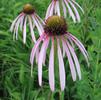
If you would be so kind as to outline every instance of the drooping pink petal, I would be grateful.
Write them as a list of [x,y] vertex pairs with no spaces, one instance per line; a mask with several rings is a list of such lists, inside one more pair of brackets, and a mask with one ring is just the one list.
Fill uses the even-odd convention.
[[21,14],[16,17],[16,18],[12,23],[11,27],[10,28],[11,33],[12,32],[14,28],[16,22],[19,18],[20,17],[21,17],[23,13],[21,13]]
[[76,72],[72,58],[68,48],[66,44],[66,41],[64,40],[62,40],[62,45],[64,45],[66,54],[69,62],[71,74],[74,82],[76,79]]
[[50,10],[49,15],[47,18],[50,16],[52,16],[54,11],[55,6],[55,2],[53,1],[52,0],[52,5]]
[[45,66],[46,57],[46,53],[44,53],[43,64]]
[[56,1],[56,7],[57,15],[60,16],[61,14],[60,15],[60,10],[59,1]]
[[54,91],[55,88],[54,83],[55,85],[54,79],[55,81],[54,76],[54,39],[52,39],[52,46],[50,51],[49,64],[49,82],[51,90]]
[[76,67],[77,72],[79,77],[79,79],[81,79],[81,75],[80,66],[78,59],[74,50],[74,48],[72,48],[72,47],[67,40],[67,44],[70,51],[73,57]]
[[64,0],[65,3],[67,7],[71,17],[72,17],[72,18],[74,22],[75,23],[76,23],[76,19],[74,14],[68,3],[68,1]]
[[32,23],[31,18],[32,17],[28,16],[30,28],[32,38],[33,42],[36,42],[36,39],[34,33],[33,27]]
[[39,46],[36,51],[36,63],[38,63],[39,55]]
[[38,23],[33,15],[32,14],[32,18],[36,27],[37,27],[40,37],[42,33],[42,32]]
[[43,25],[45,25],[45,22],[36,14],[35,14],[38,20],[40,20]]
[[49,16],[49,14],[51,10],[51,8],[53,4],[53,1],[49,6],[46,12],[46,14],[45,18],[46,20]]
[[70,39],[72,38],[67,37],[67,38],[72,46],[74,49],[75,47],[74,42]]
[[83,13],[84,13],[84,11],[80,5],[74,0],[71,0],[72,2],[78,6]]
[[57,14],[57,2],[58,1],[54,2],[54,8],[53,11],[54,9],[53,13],[56,14]]
[[39,55],[38,66],[38,77],[40,87],[42,84],[42,66],[45,50],[46,52],[46,48],[47,44],[49,41],[48,36],[43,42]]
[[19,18],[16,22],[15,24],[13,38],[14,36],[13,40],[14,39],[16,35],[16,41],[18,38],[18,30],[19,26],[22,16],[20,17]]
[[62,45],[63,49],[63,57],[65,57],[65,49],[64,45]]
[[33,23],[33,30],[35,27],[35,23]]
[[[43,63],[45,66],[46,54],[46,50],[45,50],[44,54]],[[46,49],[48,48],[49,42],[48,42],[45,49]],[[47,41],[50,41],[50,37],[49,40]]]
[[25,45],[26,41],[26,27],[27,17],[25,17],[24,27],[23,32],[23,42]]
[[69,35],[74,42],[78,47],[84,56],[87,62],[87,63],[89,67],[89,63],[88,58],[89,57],[87,52],[83,45],[77,38],[70,34]]
[[22,31],[23,30],[23,26],[24,20],[25,15],[23,15],[20,22],[20,30]]
[[43,40],[44,35],[45,34],[41,35],[39,39],[38,39],[36,43],[32,49],[30,56],[30,61],[31,65],[33,65],[35,54],[38,47],[41,41]]
[[76,17],[79,23],[80,21],[80,16],[74,4],[69,0],[69,2],[73,8],[75,12]]
[[88,58],[84,50],[81,46],[82,45],[78,44],[78,42],[74,40],[74,41],[84,56],[87,62],[87,63],[89,67],[89,63]]
[[57,45],[58,49],[57,47],[58,51],[58,57],[59,65],[59,69],[60,81],[61,90],[63,91],[65,87],[65,74],[64,63],[61,50],[58,38],[57,41]]
[[31,69],[31,77],[32,75],[33,69],[33,65],[34,59],[36,52],[37,51],[41,41],[43,40],[44,35],[45,34],[41,35],[39,39],[38,39],[36,43],[32,49],[30,57]]
[[66,17],[66,8],[63,0],[62,0],[62,4],[64,15],[65,19]]
[[72,34],[68,33],[67,36],[69,34],[73,41],[75,41],[76,40],[83,49],[87,56],[89,57],[89,56],[85,48],[81,42],[74,36]]
[[47,10],[45,19],[49,18],[48,17],[53,15],[55,8],[56,2],[55,2],[52,0],[52,1]]
[[43,26],[42,25],[39,20],[38,20],[36,16],[35,15],[35,19],[39,26],[41,31],[41,35],[44,31]]

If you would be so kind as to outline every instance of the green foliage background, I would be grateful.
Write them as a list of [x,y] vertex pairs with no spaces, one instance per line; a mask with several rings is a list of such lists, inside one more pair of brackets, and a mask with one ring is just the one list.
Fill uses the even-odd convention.
[[77,0],[77,1],[83,8],[85,12],[85,14],[80,18],[82,19],[81,23],[77,24],[73,24],[72,20],[70,18],[66,19],[68,20],[68,27],[69,25],[68,31],[74,34],[78,39],[82,41],[82,42],[85,46],[89,54],[90,58],[89,63],[90,61],[90,67],[88,68],[86,64],[82,55],[78,53],[81,66],[82,76],[82,80],[78,80],[75,82],[72,81],[68,64],[64,66],[68,67],[68,70],[66,70],[67,75],[66,82],[66,88],[64,92],[61,92],[59,88],[59,83],[60,82],[56,81],[56,85],[57,87],[55,92],[53,94],[50,90],[48,82],[48,67],[47,69],[48,64],[45,64],[47,65],[43,67],[43,86],[39,87],[38,83],[37,74],[37,66],[36,64],[34,65],[33,78],[31,78],[30,73],[30,67],[29,58],[31,50],[33,46],[32,41],[31,43],[30,33],[28,29],[27,31],[28,35],[27,40],[27,44],[25,45],[23,44],[22,39],[21,32],[19,32],[19,40],[17,41],[13,41],[13,35],[9,30],[11,24],[15,17],[18,15],[22,8],[25,3],[32,3],[35,8],[37,13],[43,18],[44,18],[46,10],[51,0],[0,0],[0,100],[101,100],[101,0]]

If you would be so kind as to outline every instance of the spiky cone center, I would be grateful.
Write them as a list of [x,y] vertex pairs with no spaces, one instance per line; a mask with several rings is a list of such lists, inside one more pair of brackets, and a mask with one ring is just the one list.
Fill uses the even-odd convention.
[[67,30],[67,26],[66,22],[64,18],[56,15],[50,17],[46,20],[44,28],[46,34],[47,32],[47,34],[52,36],[59,35],[64,35],[65,34]]
[[33,14],[35,11],[32,5],[30,4],[26,4],[25,6],[24,4],[23,11],[24,13],[29,14]]

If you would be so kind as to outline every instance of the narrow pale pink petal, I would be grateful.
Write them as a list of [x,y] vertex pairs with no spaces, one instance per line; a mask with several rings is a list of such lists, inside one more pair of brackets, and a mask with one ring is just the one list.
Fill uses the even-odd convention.
[[27,17],[25,17],[24,27],[23,32],[23,42],[25,45],[26,41],[26,27]]
[[22,15],[17,21],[15,25],[16,37],[16,41],[18,38],[18,29],[21,21]]
[[[32,53],[31,56],[33,56],[29,58],[33,61],[29,61],[31,62],[31,78],[33,75],[32,76],[33,70],[33,65],[35,54],[38,56],[37,54],[39,46],[38,48],[38,45],[31,50],[34,50],[30,53]],[[36,61],[38,59],[36,56]]]
[[23,28],[23,24],[25,15],[23,15],[20,22],[20,29],[22,32]]
[[35,17],[35,18],[41,30],[41,35],[44,31],[43,26],[42,25],[39,20],[38,20],[36,16]]
[[54,12],[53,10],[54,14],[57,14],[57,2],[58,1],[54,2]]
[[66,41],[62,40],[62,45],[64,45],[66,54],[69,62],[71,74],[74,82],[76,79],[76,72],[72,58],[68,48],[66,44]]
[[43,39],[43,34],[37,41],[33,48],[32,49],[30,57],[31,69],[31,77],[32,75],[33,69],[33,65],[35,54],[37,53],[40,43]]
[[39,55],[38,66],[38,77],[40,87],[42,84],[42,66],[45,50],[46,52],[46,48],[47,44],[49,41],[48,36],[43,42]]
[[72,17],[72,18],[74,22],[75,23],[76,23],[76,19],[74,14],[68,3],[68,1],[64,0],[65,3],[67,7],[71,17]]
[[45,67],[46,56],[46,52],[43,59],[43,64]]
[[87,62],[87,63],[89,67],[89,63],[88,58],[84,50],[81,46],[82,45],[78,44],[78,42],[74,40],[74,41],[84,56]]
[[65,19],[66,17],[66,8],[63,0],[62,0],[62,4],[64,15]]
[[74,42],[72,41],[70,37],[68,37],[66,38],[70,41],[70,45],[71,44],[74,49],[75,47]]
[[[88,58],[89,57],[87,52],[82,43],[75,37],[69,33],[69,35],[71,38],[75,43],[78,47],[84,56],[89,67],[89,63]],[[67,34],[67,36],[68,36],[68,35]]]
[[63,57],[65,57],[65,49],[64,45],[62,45],[63,49]]
[[75,12],[75,14],[77,18],[78,22],[80,22],[80,16],[74,4],[69,0],[69,2],[73,8]]
[[38,30],[40,36],[42,33],[42,32],[39,25],[38,24],[34,16],[32,14],[32,18]]
[[[69,36],[74,40],[72,41],[77,41],[80,46],[81,46],[88,57],[89,57],[89,56],[84,46],[83,45],[76,37],[69,33]],[[67,35],[68,35],[68,34],[67,33]]]
[[60,15],[60,10],[59,1],[56,1],[56,5],[57,15],[60,16],[61,14]]
[[13,31],[15,24],[18,19],[18,18],[22,16],[22,12],[21,14],[17,16],[15,20],[13,21],[11,26],[10,29],[11,33]]
[[33,28],[32,21],[30,16],[28,16],[29,22],[31,33],[32,38],[33,42],[36,42],[36,40]]
[[[44,53],[43,63],[45,66],[46,54],[46,50]],[[49,42],[48,42],[45,49],[47,49],[49,44]],[[50,41],[50,40],[51,39],[47,40]]]
[[75,63],[77,72],[79,77],[79,79],[81,79],[81,75],[80,66],[78,59],[74,50],[74,48],[72,48],[72,47],[67,40],[67,44],[72,55]]
[[75,3],[73,4],[76,4],[84,14],[84,11],[80,5],[74,0],[70,0],[73,2]]
[[45,24],[45,22],[36,14],[35,14],[38,19],[38,21],[39,19],[44,26]]
[[59,65],[59,69],[60,81],[61,90],[63,91],[65,87],[65,74],[64,63],[61,50],[58,38],[57,41],[57,45],[58,49],[57,47],[58,51],[58,57]]
[[35,54],[39,45],[40,45],[40,43],[43,39],[44,35],[45,34],[41,35],[39,39],[38,39],[36,43],[32,49],[30,57],[30,61],[31,65],[33,65]]
[[53,1],[52,0],[52,5],[50,10],[49,15],[48,17],[53,15],[54,10],[55,6],[55,2]]
[[39,46],[36,51],[36,63],[38,63],[39,55]]
[[89,63],[87,55],[85,52],[85,51],[82,47],[77,41],[73,39],[73,40],[80,50],[84,56],[89,67]]
[[33,23],[33,30],[35,27],[35,23]]
[[46,19],[50,16],[52,16],[54,11],[53,11],[55,7],[55,3],[56,2],[52,1],[47,10],[45,19]]
[[53,3],[52,3],[48,6],[48,10],[47,8],[45,19],[47,19],[49,16],[49,12],[50,14],[51,7]]
[[13,31],[14,29],[13,39],[15,39],[15,36],[17,41],[18,28],[20,20],[20,17],[15,24],[14,28]]
[[55,87],[54,85],[55,85],[54,79],[55,81],[54,76],[54,39],[52,39],[52,46],[50,51],[49,64],[49,82],[51,90],[54,91]]

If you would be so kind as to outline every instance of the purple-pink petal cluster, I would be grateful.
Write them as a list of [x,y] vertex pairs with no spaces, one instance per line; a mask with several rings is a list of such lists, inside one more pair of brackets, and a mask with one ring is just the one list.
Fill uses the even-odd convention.
[[[64,90],[66,82],[65,83],[66,78],[65,69],[66,66],[64,66],[63,54],[64,52],[66,56],[67,56],[70,67],[70,69],[73,81],[75,81],[77,78],[77,74],[80,80],[81,78],[81,74],[79,61],[74,48],[73,45],[76,45],[84,56],[88,64],[88,54],[82,43],[74,36],[69,33],[66,34],[61,36],[50,36],[44,33],[38,40],[32,49],[30,57],[30,61],[33,68],[34,59],[37,51],[37,50],[41,44],[42,43],[41,49],[39,51],[39,58],[37,64],[38,62],[38,77],[40,87],[42,84],[42,65],[44,64],[45,60],[44,58],[46,55],[48,47],[50,41],[52,41],[51,46],[49,60],[49,65],[48,69],[49,73],[49,84],[52,91],[56,90],[55,89],[55,84],[54,69],[55,65],[54,67],[54,55],[57,55],[58,59],[59,70],[60,86],[62,91]],[[56,41],[57,45],[57,52],[55,52],[54,48],[55,44],[54,46],[54,41]],[[60,45],[62,42],[62,46]]]
[[73,20],[74,23],[79,22],[80,22],[80,15],[77,9],[77,6],[82,12],[83,14],[84,12],[81,6],[74,0],[52,0],[47,10],[45,19],[46,19],[50,16],[55,15],[61,16],[61,9],[60,11],[61,7],[63,10],[63,14],[66,19],[67,15],[67,10],[68,8],[68,12],[70,16]]
[[16,39],[18,39],[18,35],[19,27],[20,29],[23,33],[23,43],[26,43],[26,37],[27,33],[26,30],[27,22],[28,22],[31,34],[31,35],[33,42],[37,42],[36,41],[34,30],[35,26],[37,29],[40,36],[43,31],[43,26],[44,22],[43,21],[35,12],[32,14],[30,14],[28,15],[23,12],[22,13],[17,16],[17,17],[12,23],[10,30],[12,32],[14,32],[14,36],[13,34],[14,38],[16,37]]

